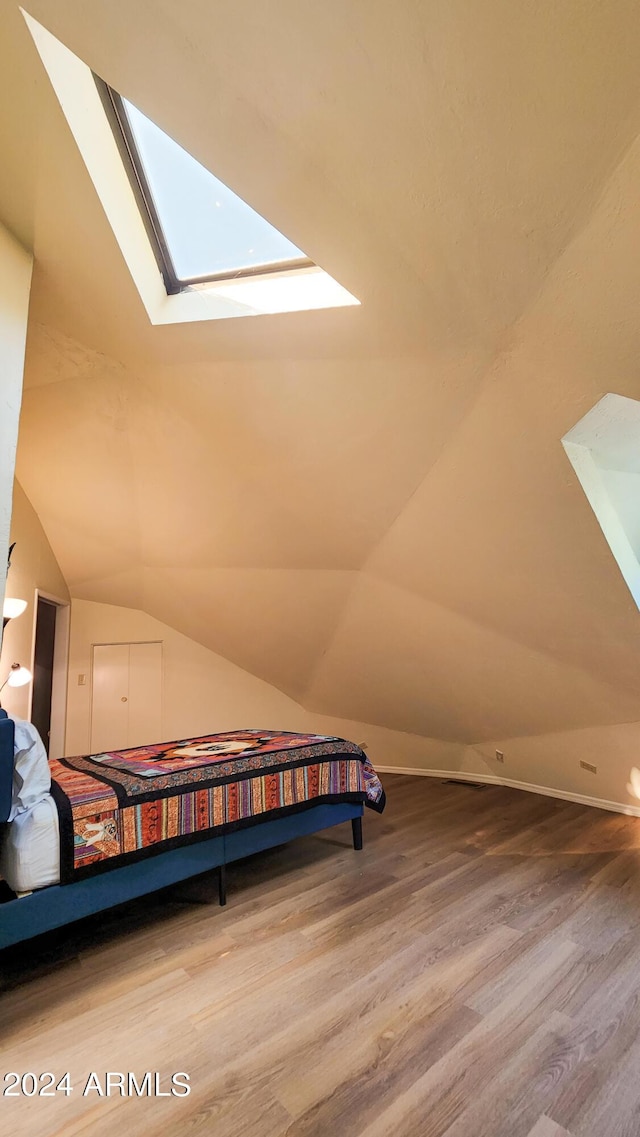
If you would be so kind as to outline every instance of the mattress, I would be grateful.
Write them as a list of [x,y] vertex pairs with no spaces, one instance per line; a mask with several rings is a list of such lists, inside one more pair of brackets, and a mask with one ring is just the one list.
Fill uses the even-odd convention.
[[29,809],[17,815],[11,823],[7,825],[0,851],[0,875],[14,892],[27,892],[60,882],[60,844],[58,814],[52,795],[48,794],[42,800]]

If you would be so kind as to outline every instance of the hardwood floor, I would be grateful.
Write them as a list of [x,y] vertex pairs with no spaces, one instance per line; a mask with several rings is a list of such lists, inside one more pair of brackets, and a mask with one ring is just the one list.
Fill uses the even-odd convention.
[[[497,787],[478,789],[386,774],[387,812],[364,817],[365,850],[354,853],[348,824],[229,868],[229,907],[218,908],[214,873],[1,956],[0,1071],[69,1073],[73,1091],[69,1096],[3,1098],[0,1109],[2,1132],[33,1137],[95,1137],[210,1134],[223,1137],[639,1137],[640,1115],[640,820]],[[105,1072],[159,1073],[166,1094],[173,1072],[188,1072],[192,1093],[184,1097],[82,1096],[90,1072]]]

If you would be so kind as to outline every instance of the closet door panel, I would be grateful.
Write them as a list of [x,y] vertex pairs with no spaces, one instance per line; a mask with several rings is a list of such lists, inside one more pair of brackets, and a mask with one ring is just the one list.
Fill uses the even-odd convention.
[[128,745],[129,729],[129,644],[93,645],[92,694],[91,737],[91,752],[96,753],[107,750],[124,748]]
[[128,747],[163,741],[161,719],[162,671],[162,644],[158,642],[130,643]]

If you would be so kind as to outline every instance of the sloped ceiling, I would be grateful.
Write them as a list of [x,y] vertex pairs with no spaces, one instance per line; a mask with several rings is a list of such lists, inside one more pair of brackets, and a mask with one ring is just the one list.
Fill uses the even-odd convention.
[[416,2],[278,0],[250,7],[199,0],[32,0],[29,11],[356,295],[361,308],[151,328],[17,7],[0,0],[4,33],[0,42],[0,217],[36,255],[18,472],[75,596],[142,608],[318,710],[434,737],[469,741],[636,720],[640,689],[640,618],[560,444],[561,436],[608,390],[640,398],[640,11],[635,2]]

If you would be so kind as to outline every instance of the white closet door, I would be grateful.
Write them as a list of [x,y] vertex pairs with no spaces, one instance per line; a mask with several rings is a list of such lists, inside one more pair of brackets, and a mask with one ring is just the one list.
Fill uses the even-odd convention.
[[162,643],[130,643],[132,644],[93,645],[91,751],[95,753],[161,741]]
[[157,642],[130,644],[128,746],[134,746],[162,742],[161,723],[162,644]]
[[128,744],[129,708],[128,704],[129,684],[129,644],[114,644],[112,645],[93,645],[92,711],[91,728],[91,752],[96,753],[106,750],[125,748]]

